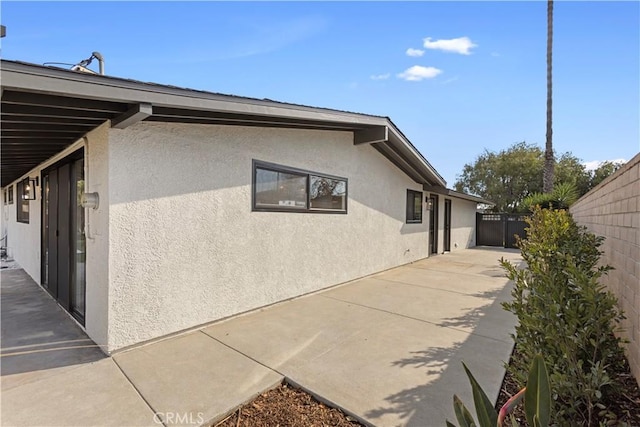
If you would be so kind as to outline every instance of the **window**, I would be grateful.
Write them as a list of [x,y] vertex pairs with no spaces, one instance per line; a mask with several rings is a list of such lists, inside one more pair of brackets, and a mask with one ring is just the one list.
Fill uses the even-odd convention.
[[10,205],[13,204],[14,199],[13,192],[13,185],[10,185],[8,188],[8,202]]
[[27,198],[26,186],[28,185],[28,178],[18,183],[16,188],[19,199],[16,204],[17,208],[17,221],[24,223],[29,223],[29,201]]
[[253,160],[253,211],[273,211],[347,213],[347,179],[287,167]]
[[411,190],[407,190],[406,218],[406,223],[422,223],[422,192]]
[[4,197],[4,205],[7,205],[8,203],[8,189],[5,188],[3,193]]

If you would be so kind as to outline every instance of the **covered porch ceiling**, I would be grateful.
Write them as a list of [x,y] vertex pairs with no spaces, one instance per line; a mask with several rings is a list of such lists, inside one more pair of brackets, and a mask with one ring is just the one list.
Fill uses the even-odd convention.
[[391,122],[388,118],[256,99],[231,96],[104,76],[86,74],[63,69],[3,60],[1,64],[2,92],[0,109],[1,125],[0,149],[1,185],[6,186],[81,138],[87,133],[110,119],[112,127],[124,128],[141,120],[167,122],[254,126],[349,131],[354,132],[354,143],[371,145],[417,182],[430,185],[445,186],[444,180]]
[[99,101],[29,92],[22,92],[3,88],[0,108],[1,134],[0,138],[1,172],[1,185],[5,186],[17,179],[39,164],[61,151],[107,120],[112,119],[127,110],[127,104]]

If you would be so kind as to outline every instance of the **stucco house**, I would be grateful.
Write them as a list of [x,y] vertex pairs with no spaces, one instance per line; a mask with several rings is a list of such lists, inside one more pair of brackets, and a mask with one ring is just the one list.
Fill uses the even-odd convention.
[[448,190],[445,181],[389,118],[211,93],[5,60],[1,62],[2,95],[1,182],[4,198],[1,224],[8,251],[21,267],[85,328],[88,335],[107,353],[341,283],[447,251],[475,246],[476,205],[487,201]]

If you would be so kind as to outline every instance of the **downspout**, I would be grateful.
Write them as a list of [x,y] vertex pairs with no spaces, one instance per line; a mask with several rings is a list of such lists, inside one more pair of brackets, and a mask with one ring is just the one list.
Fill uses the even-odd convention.
[[[89,175],[88,171],[89,157],[89,142],[86,135],[82,137],[84,144],[84,158],[85,169],[84,173],[85,177],[85,184],[84,189],[86,193],[89,186]],[[89,240],[95,240],[95,238],[91,236],[90,223],[90,209],[85,206],[85,237]]]

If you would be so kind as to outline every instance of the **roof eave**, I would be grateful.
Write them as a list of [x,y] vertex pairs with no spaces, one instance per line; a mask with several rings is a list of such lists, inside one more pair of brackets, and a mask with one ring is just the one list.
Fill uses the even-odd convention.
[[392,122],[388,117],[377,116],[263,100],[226,95],[107,76],[87,74],[63,69],[13,61],[1,60],[0,65],[0,75],[3,90],[29,92],[93,100],[103,100],[133,106],[147,104],[156,107],[186,110],[196,110],[211,113],[229,113],[244,117],[259,116],[286,119],[342,130],[354,130],[373,127],[385,127],[389,129],[388,140],[379,144],[391,147],[382,150],[393,150],[385,155],[396,156],[397,162],[406,165],[402,169],[418,182],[423,184],[446,187],[446,182],[442,177]]
[[423,186],[423,190],[451,197],[465,200],[481,204],[486,204],[494,207],[495,203],[486,199],[476,196],[468,194],[455,191],[451,189],[426,185]]
[[363,125],[384,125],[387,121],[386,117],[366,115],[278,102],[233,96],[142,82],[106,76],[88,74],[50,67],[46,67],[3,60],[0,69],[3,89],[15,89],[45,93],[55,95],[83,97],[97,100],[108,99],[114,102],[134,103],[149,103],[155,106],[235,113],[260,115],[331,122],[349,123]]

